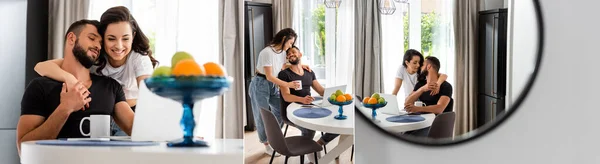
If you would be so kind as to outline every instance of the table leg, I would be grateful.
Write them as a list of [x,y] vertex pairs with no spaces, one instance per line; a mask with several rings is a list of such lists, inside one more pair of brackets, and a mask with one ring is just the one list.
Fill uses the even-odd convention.
[[340,156],[344,151],[351,147],[354,143],[354,136],[352,135],[340,135],[338,145],[331,150],[317,161],[322,164],[328,164],[333,161],[336,157]]

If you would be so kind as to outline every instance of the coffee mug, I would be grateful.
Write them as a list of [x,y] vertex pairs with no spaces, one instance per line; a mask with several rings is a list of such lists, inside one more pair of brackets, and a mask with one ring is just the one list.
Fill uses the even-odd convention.
[[416,101],[414,104],[414,106],[421,107],[426,106],[428,105],[421,101]]
[[292,82],[300,84],[299,85],[299,87],[294,89],[297,90],[302,90],[302,80],[296,80]]
[[[110,135],[110,115],[90,115],[90,117],[84,117],[80,122],[79,129],[82,135],[85,136],[90,136],[90,138],[94,138],[109,137]],[[89,133],[84,133],[82,129],[83,123],[86,120],[90,121],[90,129]]]

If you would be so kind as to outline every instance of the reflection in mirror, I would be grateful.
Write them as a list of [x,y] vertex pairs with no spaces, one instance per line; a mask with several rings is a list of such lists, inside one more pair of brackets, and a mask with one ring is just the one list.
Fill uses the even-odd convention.
[[492,0],[480,0],[480,5],[458,2],[467,0],[412,0],[407,3],[399,3],[395,14],[387,15],[380,15],[382,42],[382,91],[360,95],[361,102],[355,102],[358,111],[382,129],[406,139],[429,145],[455,142],[476,135],[502,118],[508,110],[522,95],[527,83],[531,80],[536,64],[538,45],[538,25],[533,1],[504,0],[508,3],[497,3]]

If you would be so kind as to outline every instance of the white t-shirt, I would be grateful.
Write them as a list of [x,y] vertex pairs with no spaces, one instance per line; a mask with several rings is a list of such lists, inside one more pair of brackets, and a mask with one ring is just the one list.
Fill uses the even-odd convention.
[[417,82],[418,73],[410,74],[409,74],[405,67],[402,64],[398,69],[395,77],[402,80],[402,87],[404,87],[405,95],[406,97],[410,95],[414,89],[415,86]]
[[283,64],[287,63],[286,62],[286,53],[285,51],[281,51],[280,53],[275,52],[275,50],[270,46],[268,46],[264,48],[264,49],[260,51],[256,65],[256,70],[260,73],[266,75],[265,71],[264,70],[264,66],[271,66],[272,70],[271,75],[275,76],[276,78],[283,67]]
[[[117,68],[112,67],[107,61],[106,67],[101,71],[102,75],[110,77],[114,79],[121,84],[125,95],[126,99],[137,99],[139,90],[138,91],[137,77],[144,75],[151,75],[153,71],[152,63],[149,57],[140,54],[136,52],[132,51],[130,55],[127,58],[125,64]],[[92,66],[90,69],[92,73],[96,74],[97,66]]]

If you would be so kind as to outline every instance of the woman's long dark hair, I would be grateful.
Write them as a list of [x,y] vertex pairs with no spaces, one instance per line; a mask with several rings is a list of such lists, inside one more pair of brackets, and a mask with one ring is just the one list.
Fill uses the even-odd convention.
[[[289,40],[294,39],[294,44],[293,42],[292,47],[294,46],[297,36],[296,32],[293,29],[289,28],[285,28],[276,33],[276,34],[271,42],[270,41],[271,46],[276,45],[281,45],[283,49],[283,44],[287,42]],[[287,51],[288,50],[281,50],[283,51]]]
[[[149,40],[140,28],[137,22],[126,7],[122,6],[116,6],[118,7],[113,7],[105,11],[102,15],[100,19],[100,24],[99,31],[103,38],[109,24],[123,22],[129,22],[134,36],[131,48],[131,50],[141,54],[142,55],[147,55],[150,59],[154,68],[159,62],[152,56],[152,52],[150,48]],[[95,65],[99,66],[96,71],[98,74],[102,74],[101,71],[106,67],[107,61],[105,57],[107,54],[105,48],[102,48],[100,58],[99,56],[98,61]]]
[[[420,58],[419,65],[421,67],[422,67],[424,62],[424,58],[422,54],[418,51],[413,49],[410,49],[406,51],[404,55],[402,64],[406,69],[407,67],[407,66],[406,62],[410,62],[414,56],[418,56]],[[425,76],[421,77],[421,68],[417,69],[417,76],[418,76],[417,80],[420,81],[421,81],[421,78],[425,78]]]

